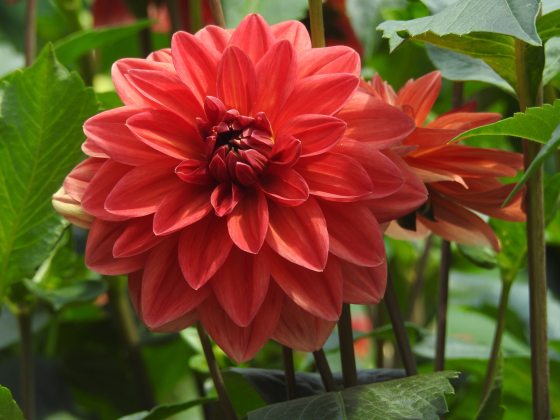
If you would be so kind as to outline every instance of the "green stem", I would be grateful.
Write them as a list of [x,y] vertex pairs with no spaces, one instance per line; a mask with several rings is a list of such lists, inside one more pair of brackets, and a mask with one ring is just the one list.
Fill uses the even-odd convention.
[[224,418],[227,420],[236,420],[237,418],[231,401],[228,394],[218,365],[213,352],[212,346],[206,333],[201,323],[197,323],[196,327],[212,379],[221,405],[223,410]]
[[308,0],[309,7],[309,11],[311,31],[312,46],[315,48],[320,48],[325,46],[325,35],[324,28],[323,11],[323,7],[322,0]]
[[22,408],[27,420],[31,420],[35,419],[35,388],[32,340],[32,322],[31,311],[26,309],[21,309],[17,315],[20,336],[21,350],[21,373],[22,399],[23,403]]
[[387,285],[384,300],[391,322],[399,351],[407,376],[415,375],[418,373],[415,359],[412,352],[408,336],[399,307],[396,294],[394,289],[394,285],[391,277],[388,273],[387,278]]
[[220,0],[209,0],[209,3],[212,14],[213,17],[216,25],[225,28],[226,24],[221,2]]
[[37,5],[37,0],[27,0],[27,4],[25,14],[25,65],[30,66],[33,62],[35,58],[36,54],[36,27]]
[[190,31],[193,33],[197,31],[203,27],[202,8],[201,0],[189,0],[190,24]]
[[338,322],[338,329],[341,361],[344,387],[347,388],[357,385],[357,374],[354,350],[354,344],[352,327],[350,305],[347,303],[343,303],[341,316]]
[[405,319],[412,320],[412,318],[415,314],[415,310],[418,303],[418,300],[424,290],[425,280],[425,274],[430,253],[433,243],[433,235],[429,235],[425,241],[421,256],[418,260],[415,271],[415,277],[407,300],[408,304],[407,310],[405,314]]
[[[525,203],[527,218],[528,271],[529,283],[531,355],[532,373],[533,415],[535,419],[550,419],[549,382],[549,371],[547,333],[547,289],[545,267],[544,208],[543,170],[541,166],[528,181]],[[525,53],[527,46],[523,41],[515,40],[517,92],[521,112],[531,106],[541,106],[543,102],[542,95],[542,85],[535,97],[531,97],[529,79],[530,69],[525,60]],[[539,143],[524,140],[523,148],[525,169],[529,166],[542,147]]]
[[285,371],[286,392],[287,400],[291,400],[297,398],[296,387],[296,379],[294,366],[293,353],[292,349],[286,346],[282,346],[283,359],[284,373]]
[[113,313],[125,345],[134,376],[135,376],[135,381],[138,385],[139,398],[142,402],[143,407],[149,409],[155,405],[155,401],[151,384],[142,353],[140,335],[136,323],[135,316],[129,302],[127,291],[127,283],[126,279],[116,277],[107,279],[109,290],[110,303],[113,309]]
[[336,389],[334,378],[327,359],[323,349],[313,352],[315,363],[317,369],[320,374],[322,381],[326,391],[329,392],[335,391]]
[[496,369],[498,365],[502,339],[505,328],[506,318],[510,292],[512,283],[510,282],[502,282],[497,318],[497,322],[493,341],[489,361],[486,372],[485,380],[483,386],[483,391],[481,397],[481,403],[483,403],[488,397],[492,389],[496,373]]
[[451,264],[451,243],[445,240],[442,240],[441,247],[441,256],[439,276],[437,319],[436,348],[435,359],[435,370],[438,371],[444,370],[445,366],[445,354],[446,332],[448,300],[449,284],[449,276]]

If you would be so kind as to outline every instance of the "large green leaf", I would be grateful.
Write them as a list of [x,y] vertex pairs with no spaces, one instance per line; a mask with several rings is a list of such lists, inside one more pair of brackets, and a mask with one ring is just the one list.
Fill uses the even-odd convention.
[[556,10],[540,17],[537,21],[537,27],[538,33],[543,42],[545,42],[549,39],[556,36],[560,36],[560,10]]
[[228,28],[237,26],[242,19],[247,15],[251,13],[259,13],[266,19],[269,24],[277,23],[286,20],[292,19],[299,20],[305,17],[308,6],[307,0],[291,0],[277,1],[255,0],[225,0],[222,2]]
[[69,36],[58,41],[54,45],[54,47],[59,61],[65,65],[71,65],[82,55],[94,49],[115,43],[117,41],[128,37],[149,26],[152,22],[148,20],[144,20],[128,25],[107,27],[88,29],[73,33]]
[[353,387],[339,392],[332,392],[313,397],[302,398],[283,403],[275,404],[253,411],[248,416],[249,420],[273,419],[277,420],[316,419],[327,420],[334,419],[367,420],[397,418],[408,418],[439,419],[438,415],[447,412],[447,405],[443,394],[455,392],[448,379],[457,377],[457,373],[447,371],[405,378],[367,385]]
[[560,74],[560,37],[554,37],[549,40],[545,45],[545,65],[543,75],[543,85],[546,85],[551,82],[554,78]]
[[122,417],[118,420],[163,420],[168,419],[176,415],[193,407],[215,401],[215,398],[201,398],[182,403],[162,405],[154,407],[152,410],[139,412]]
[[11,80],[0,85],[0,297],[9,284],[30,277],[52,250],[66,223],[52,210],[51,197],[61,184],[64,177],[82,155],[79,146],[83,140],[82,127],[83,121],[98,109],[93,91],[85,87],[78,74],[70,73],[57,62],[52,48],[48,48],[31,68],[15,73]]
[[13,399],[9,389],[2,386],[0,386],[0,420],[24,420],[23,414],[16,403]]

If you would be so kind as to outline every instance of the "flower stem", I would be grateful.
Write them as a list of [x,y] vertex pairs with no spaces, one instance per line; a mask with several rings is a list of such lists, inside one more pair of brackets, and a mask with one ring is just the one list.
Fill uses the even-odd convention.
[[336,390],[336,386],[334,380],[334,378],[323,349],[321,349],[314,352],[313,353],[314,358],[316,367],[320,374],[324,387],[327,392],[331,392]]
[[227,393],[223,379],[218,365],[213,352],[212,346],[206,333],[201,323],[197,323],[196,326],[197,330],[203,349],[204,353],[217,394],[224,413],[225,419],[230,420],[236,420],[237,418],[231,401]]
[[282,345],[283,359],[283,363],[285,376],[286,388],[286,392],[287,400],[291,400],[297,398],[296,387],[296,380],[294,367],[293,352],[291,348]]
[[309,11],[311,31],[312,46],[315,48],[320,48],[325,46],[325,34],[324,30],[323,9],[322,0],[308,0],[309,7]]
[[[170,18],[171,28],[171,32],[174,33],[181,30],[182,26],[181,17],[179,12],[177,0],[166,0],[166,3]],[[193,2],[196,2],[196,0],[189,0],[189,10],[192,14],[191,9]]]
[[357,374],[354,350],[353,332],[352,331],[351,316],[350,305],[347,303],[343,303],[341,316],[338,322],[338,329],[340,348],[340,352],[344,387],[347,388],[357,385]]
[[209,0],[210,9],[216,25],[225,28],[226,24],[221,2],[220,0]]
[[407,300],[408,304],[407,310],[405,314],[405,319],[411,320],[415,314],[415,310],[418,304],[417,301],[424,289],[425,279],[425,273],[433,243],[433,235],[429,235],[426,239],[422,252],[416,266],[415,273],[415,277]]
[[497,318],[497,323],[491,350],[490,357],[486,372],[485,380],[483,386],[483,391],[481,397],[481,403],[483,403],[488,397],[492,389],[496,373],[503,334],[505,329],[505,325],[510,291],[512,283],[510,282],[502,282]]
[[35,419],[35,397],[34,365],[33,360],[31,311],[22,308],[17,315],[20,336],[21,350],[21,378],[23,409],[26,419],[31,420]]
[[445,364],[445,354],[446,332],[448,300],[449,284],[449,275],[451,263],[451,243],[445,240],[442,240],[441,247],[441,257],[439,275],[438,300],[437,317],[437,326],[435,363],[434,367],[436,371],[444,370]]
[[189,0],[190,23],[190,28],[189,28],[192,33],[196,32],[203,27],[202,10],[202,4],[201,0]]
[[387,285],[384,300],[391,322],[399,351],[407,376],[415,375],[418,373],[415,359],[412,352],[408,336],[399,307],[392,279],[389,274],[387,277]]
[[25,65],[30,66],[33,62],[35,58],[36,54],[36,26],[37,4],[37,0],[27,0],[27,3],[25,15]]
[[[547,293],[545,257],[544,218],[544,202],[543,171],[541,166],[528,180],[525,201],[527,220],[528,272],[529,280],[531,361],[532,371],[533,419],[550,419],[549,382],[549,370],[547,336]],[[515,45],[516,60],[517,92],[521,112],[531,106],[541,106],[543,102],[542,84],[533,98],[530,87],[530,79],[531,65],[525,62],[526,43],[516,40]],[[524,139],[523,146],[525,169],[529,166],[539,152],[542,145]]]

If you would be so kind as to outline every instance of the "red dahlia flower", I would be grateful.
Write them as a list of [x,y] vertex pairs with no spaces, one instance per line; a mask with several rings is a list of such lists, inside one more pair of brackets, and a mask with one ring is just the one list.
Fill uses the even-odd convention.
[[363,303],[378,302],[384,293],[386,270],[382,235],[376,217],[382,210],[384,217],[399,217],[418,207],[426,198],[426,191],[407,171],[399,157],[379,150],[398,143],[415,128],[412,120],[403,112],[367,95],[352,97],[359,83],[360,60],[348,46],[313,49],[304,26],[295,20],[270,26],[258,15],[250,15],[233,32],[210,26],[193,35],[182,32],[174,34],[171,49],[157,51],[145,59],[123,59],[113,66],[113,81],[126,106],[101,113],[88,120],[83,128],[88,138],[82,148],[89,157],[69,174],[64,184],[67,194],[94,218],[86,246],[86,264],[95,271],[111,275],[128,273],[131,296],[140,317],[153,330],[179,330],[199,319],[218,345],[237,361],[250,359],[270,337],[297,350],[319,349],[339,318],[342,302]]
[[495,149],[472,147],[456,143],[449,143],[454,137],[467,130],[497,121],[501,116],[494,113],[473,112],[474,103],[445,114],[425,124],[428,115],[438,96],[441,86],[441,74],[436,71],[415,80],[410,80],[397,93],[377,75],[369,85],[363,84],[364,90],[409,114],[415,121],[417,127],[397,151],[404,156],[405,161],[426,185],[429,193],[428,202],[400,225],[396,222],[391,223],[387,231],[389,235],[403,239],[422,236],[431,231],[447,240],[469,245],[487,245],[498,251],[500,247],[499,241],[492,229],[475,212],[510,221],[525,221],[525,216],[522,206],[522,194],[518,194],[508,205],[502,208],[502,204],[516,184],[503,184],[499,177],[513,177],[523,166],[522,154]]

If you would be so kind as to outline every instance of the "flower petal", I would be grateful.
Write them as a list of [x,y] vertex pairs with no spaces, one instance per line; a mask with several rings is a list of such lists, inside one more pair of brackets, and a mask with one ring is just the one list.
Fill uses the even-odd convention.
[[189,285],[195,289],[201,288],[216,272],[223,265],[229,254],[233,244],[228,234],[225,219],[210,215],[200,221],[185,228],[182,232],[179,241],[179,262],[184,276]]
[[303,177],[297,172],[290,168],[279,168],[281,169],[269,172],[261,177],[260,184],[261,190],[270,198],[276,202],[286,206],[297,206],[305,202],[309,196],[309,188]]
[[101,167],[105,161],[105,159],[93,158],[88,158],[76,166],[66,177],[64,181],[64,188],[67,194],[73,199],[80,202],[90,182],[93,177]]
[[271,29],[273,34],[277,40],[288,40],[293,46],[296,51],[306,50],[312,48],[311,40],[307,28],[300,21],[289,20],[291,21],[284,21],[271,26]]
[[215,214],[219,217],[226,216],[232,212],[242,198],[243,190],[235,184],[230,182],[224,182],[215,187],[211,194],[210,201],[215,211]]
[[381,231],[377,221],[372,213],[364,204],[348,203],[343,204],[324,202],[321,206],[326,219],[329,234],[330,252],[346,261],[362,266],[372,267],[381,264],[385,259],[385,250]]
[[319,74],[340,73],[349,73],[359,77],[361,68],[360,58],[357,52],[348,46],[333,46],[322,48],[313,48],[300,53],[298,56],[298,79]]
[[159,243],[162,239],[155,236],[152,229],[153,217],[149,216],[146,217],[133,219],[127,222],[125,228],[116,241],[113,247],[113,256],[116,258],[122,258],[142,254],[152,248]]
[[131,131],[141,142],[154,149],[164,154],[176,159],[197,158],[202,159],[204,156],[204,145],[197,128],[173,113],[162,110],[149,110],[134,115],[126,120],[126,125]]
[[238,363],[251,359],[269,339],[277,324],[284,301],[284,295],[275,285],[271,284],[265,301],[251,324],[246,327],[239,327],[231,320],[214,297],[209,298],[200,306],[199,315],[205,328],[218,346],[226,352],[228,356]]
[[300,140],[302,148],[301,157],[316,155],[324,153],[331,149],[341,140],[346,128],[346,123],[338,118],[330,116],[317,114],[304,114],[295,117],[284,126],[280,127],[278,134],[278,138],[285,134],[292,136]]
[[224,51],[231,37],[231,33],[223,28],[213,25],[209,25],[196,32],[195,37],[201,40],[204,45],[208,48],[213,48],[220,53]]
[[195,290],[189,286],[183,277],[181,270],[177,262],[177,245],[175,240],[166,240],[151,251],[146,261],[141,286],[141,310],[143,319],[147,326],[153,329],[159,327],[177,319],[196,308],[209,295],[210,289]]
[[328,256],[329,240],[325,218],[316,200],[310,197],[306,202],[296,207],[285,207],[269,203],[270,218],[266,241],[273,250],[285,259],[310,270],[321,271],[325,268]]
[[267,201],[263,193],[259,191],[245,194],[243,198],[228,216],[227,223],[229,234],[232,240],[238,247],[244,251],[255,254],[259,252],[264,242],[268,228],[269,222],[269,217]]
[[262,255],[254,256],[235,248],[230,253],[228,259],[216,273],[211,282],[214,293],[219,303],[234,323],[241,327],[245,327],[252,323],[267,294],[270,276],[270,268]]
[[373,192],[373,184],[368,174],[361,164],[356,160],[352,158],[341,154],[331,153],[327,153],[318,156],[302,159],[298,162],[296,168],[306,181],[309,187],[309,193],[320,197],[326,200],[341,201],[349,202],[363,199],[368,196]]
[[441,86],[441,73],[438,71],[434,71],[415,80],[409,80],[399,91],[397,96],[396,105],[411,107],[415,122],[417,126],[422,126],[435,102],[439,94]]
[[218,68],[217,87],[218,95],[226,106],[237,109],[242,115],[250,115],[254,104],[256,93],[256,75],[254,67],[247,55],[239,48],[230,45],[225,51]]
[[167,194],[155,214],[153,222],[153,230],[156,235],[166,235],[175,232],[200,220],[212,211],[210,200],[211,188],[197,185],[187,184],[178,186],[177,188]]
[[108,275],[117,275],[129,273],[136,271],[143,267],[145,262],[145,254],[135,256],[127,258],[114,258],[112,251],[115,243],[123,231],[126,226],[125,224],[108,222],[99,219],[95,219],[92,224],[88,236],[85,254],[85,263],[87,267],[101,274]]
[[252,62],[256,64],[270,48],[274,41],[272,33],[268,24],[260,15],[254,14],[250,14],[243,19],[232,34],[229,45],[237,47],[245,52]]
[[377,304],[383,297],[385,292],[387,277],[387,265],[385,259],[378,266],[372,267],[363,267],[350,263],[344,261],[340,261],[342,272],[344,277],[343,294],[343,298],[344,302],[356,304]]

